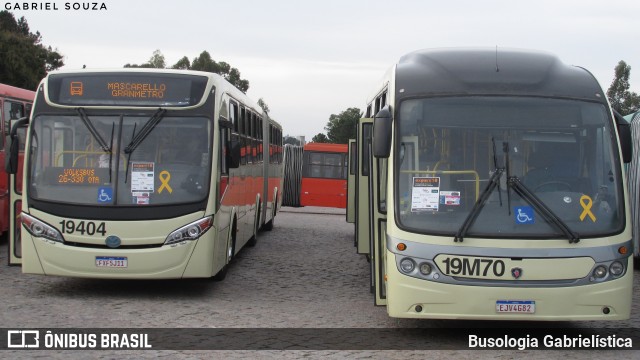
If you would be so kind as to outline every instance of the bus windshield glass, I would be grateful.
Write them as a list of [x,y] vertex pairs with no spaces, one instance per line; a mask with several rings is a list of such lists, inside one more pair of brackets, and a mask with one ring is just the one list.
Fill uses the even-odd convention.
[[211,151],[210,134],[210,121],[202,117],[163,117],[147,130],[146,136],[138,137],[135,151],[124,151],[148,123],[153,114],[142,116],[117,115],[108,116],[79,113],[66,116],[43,115],[36,117],[32,123],[30,161],[31,167],[30,196],[37,200],[71,204],[107,206],[146,206],[191,203],[204,200],[208,193]]
[[495,172],[501,172],[494,179],[498,183],[490,192],[485,203],[466,232],[466,236],[493,238],[564,238],[558,226],[551,223],[534,207],[530,196],[519,196],[520,184],[542,202],[544,208],[554,215],[572,232],[583,238],[616,234],[624,229],[624,207],[615,137],[605,105],[583,101],[542,98],[506,97],[446,97],[404,100],[399,106],[398,135],[396,152],[396,218],[401,228],[418,233],[453,236],[464,224],[476,202],[483,194]]

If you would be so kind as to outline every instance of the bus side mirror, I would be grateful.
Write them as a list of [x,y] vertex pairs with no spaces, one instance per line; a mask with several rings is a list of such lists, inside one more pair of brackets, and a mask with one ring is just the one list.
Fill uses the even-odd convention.
[[6,155],[5,160],[5,169],[8,174],[15,174],[18,172],[19,162],[19,154],[20,144],[19,137],[17,134],[17,130],[23,126],[28,123],[28,118],[21,118],[14,123],[11,129],[10,134],[7,138],[5,145],[8,148],[4,150]]
[[229,157],[229,168],[237,168],[240,166],[241,152],[241,146],[240,142],[236,139],[232,139],[230,142]]
[[373,155],[377,158],[388,158],[390,154],[392,139],[391,137],[392,133],[392,123],[391,112],[389,106],[385,106],[374,116],[373,135]]
[[630,123],[625,120],[618,112],[614,111],[614,116],[616,120],[616,125],[618,133],[623,160],[624,163],[630,163],[632,159],[633,152],[632,139],[631,128]]

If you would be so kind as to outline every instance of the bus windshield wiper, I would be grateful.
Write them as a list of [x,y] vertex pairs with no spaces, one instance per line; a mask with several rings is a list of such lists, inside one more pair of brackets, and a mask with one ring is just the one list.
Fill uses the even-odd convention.
[[468,230],[475,220],[480,213],[486,202],[489,198],[494,189],[499,186],[500,180],[504,171],[504,168],[497,168],[489,180],[489,183],[480,196],[476,202],[474,206],[465,220],[462,225],[457,232],[454,238],[454,242],[463,242],[464,237]]
[[95,127],[87,115],[84,109],[80,107],[76,109],[76,110],[84,124],[94,138],[105,153],[109,153],[109,184],[112,180],[112,164],[114,131],[115,127],[115,123],[112,124],[112,128],[110,142],[111,143],[107,144]]
[[127,161],[125,171],[125,177],[124,182],[127,183],[128,172],[130,163],[130,159],[131,155],[135,150],[144,140],[155,127],[163,118],[166,113],[166,109],[159,108],[147,121],[136,135],[136,127],[134,124],[132,139],[129,143],[124,150],[124,153],[127,154]]
[[112,149],[101,136],[88,117],[85,112],[84,108],[77,108],[76,110],[80,117],[86,127],[105,153],[110,153]]
[[539,213],[540,213],[547,222],[554,225],[566,236],[570,243],[578,243],[580,240],[579,235],[571,230],[565,222],[560,218],[543,202],[521,182],[517,176],[510,176],[507,180],[508,185],[523,199]]
[[134,128],[131,142],[128,144],[124,150],[125,154],[131,154],[148,135],[163,118],[166,112],[166,109],[159,108],[152,116],[143,126],[140,130],[138,134],[135,133],[135,125]]
[[495,169],[486,188],[482,192],[469,214],[457,232],[454,238],[454,242],[463,242],[464,237],[475,220],[480,213],[483,207],[493,191],[497,186],[499,191],[499,202],[502,207],[502,198],[499,186],[502,175],[506,169],[502,168],[498,168],[495,143],[494,139],[492,136],[493,152],[493,160]]

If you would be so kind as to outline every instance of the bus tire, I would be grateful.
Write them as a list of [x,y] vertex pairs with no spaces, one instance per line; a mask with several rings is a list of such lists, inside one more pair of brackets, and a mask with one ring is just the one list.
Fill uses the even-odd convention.
[[235,250],[236,234],[236,221],[234,218],[233,224],[231,228],[231,235],[230,233],[227,249],[227,262],[219,272],[212,277],[212,280],[217,282],[221,281],[225,279],[231,262],[233,259]]

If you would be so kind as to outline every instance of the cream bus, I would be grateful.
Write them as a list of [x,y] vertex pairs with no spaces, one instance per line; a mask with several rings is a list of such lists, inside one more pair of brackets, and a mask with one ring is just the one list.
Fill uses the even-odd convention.
[[367,102],[366,118],[359,123],[356,227],[358,251],[371,257],[371,283],[376,305],[386,305],[389,316],[411,318],[532,320],[610,320],[629,319],[631,306],[633,273],[631,231],[623,164],[631,159],[629,125],[613,115],[606,96],[593,75],[583,68],[565,65],[554,55],[532,51],[493,49],[442,49],[417,51],[404,56],[387,73]]
[[93,278],[204,278],[223,279],[233,257],[246,245],[255,245],[259,228],[271,229],[281,201],[282,177],[282,129],[257,104],[217,74],[189,71],[126,69],[113,71],[52,72],[39,85],[28,129],[21,214],[22,231],[10,241],[21,242],[22,254],[20,260],[24,273]]

